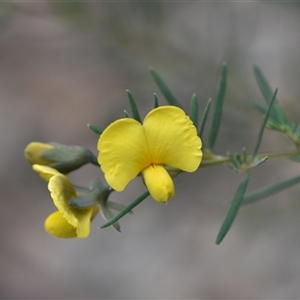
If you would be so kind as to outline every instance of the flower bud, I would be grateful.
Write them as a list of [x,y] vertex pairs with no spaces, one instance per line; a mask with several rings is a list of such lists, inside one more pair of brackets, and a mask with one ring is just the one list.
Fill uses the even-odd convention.
[[95,164],[96,158],[90,150],[80,146],[68,146],[56,143],[48,143],[32,142],[28,144],[24,151],[25,157],[31,165],[37,164],[49,166],[55,169],[64,174],[68,173],[79,168],[85,164],[90,162]]

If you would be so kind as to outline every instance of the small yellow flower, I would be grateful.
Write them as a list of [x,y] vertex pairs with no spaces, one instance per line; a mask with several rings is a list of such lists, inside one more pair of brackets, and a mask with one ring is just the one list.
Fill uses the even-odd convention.
[[54,203],[58,210],[50,215],[48,217],[45,221],[44,226],[45,230],[50,234],[56,237],[63,238],[73,238],[71,237],[85,238],[89,236],[90,232],[90,226],[91,220],[95,217],[99,210],[98,204],[85,209],[74,208],[69,205],[71,198],[77,196],[77,193],[73,185],[67,177],[51,167],[39,165],[33,165],[33,169],[39,173],[42,178],[49,181],[48,188]]
[[145,183],[152,197],[159,202],[165,202],[170,198],[174,196],[175,191],[172,179],[164,167],[168,166],[188,172],[193,172],[199,167],[202,156],[202,143],[192,122],[182,109],[174,106],[161,106],[150,111],[142,124],[135,120],[130,118],[121,119],[114,122],[107,127],[99,138],[98,145],[99,154],[98,161],[109,185],[117,191],[122,191],[132,179],[134,179],[141,171]]

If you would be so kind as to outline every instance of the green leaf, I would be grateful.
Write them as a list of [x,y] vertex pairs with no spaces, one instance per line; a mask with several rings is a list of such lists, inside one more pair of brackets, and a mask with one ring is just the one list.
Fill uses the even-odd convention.
[[124,114],[125,118],[130,118],[130,117],[129,113],[125,110],[124,109]]
[[[273,90],[270,85],[263,73],[258,66],[254,66],[254,73],[256,80],[263,95],[267,104],[271,104],[270,103],[274,93]],[[271,118],[275,120],[281,124],[289,124],[289,121],[280,105],[279,104],[277,97],[274,101],[273,109],[271,113]]]
[[[106,221],[107,221],[113,218],[114,217],[113,213],[109,210],[105,204],[100,205],[100,210],[101,214]],[[116,222],[112,224],[113,228],[117,231],[120,232],[120,226],[118,222]]]
[[212,121],[209,134],[208,141],[208,147],[209,149],[213,149],[219,130],[221,122],[223,106],[223,104],[225,96],[227,77],[227,64],[224,62],[222,66],[219,78],[218,86],[215,100],[213,113],[212,117]]
[[250,173],[246,173],[242,179],[239,186],[233,199],[230,207],[223,223],[217,237],[216,242],[217,245],[220,244],[228,232],[236,217],[239,209],[242,203],[248,184],[250,176]]
[[[275,119],[270,115],[269,114],[269,118],[266,125],[266,128],[273,130],[282,132],[282,129],[280,125],[276,119]],[[267,112],[267,108],[259,104],[255,103],[254,104],[255,107],[264,117]],[[274,107],[274,104],[273,105]]]
[[100,135],[102,134],[104,130],[101,128],[95,125],[91,124],[87,124],[87,125],[91,130]]
[[121,211],[122,210],[126,207],[125,205],[117,202],[111,201],[107,201],[106,203],[107,207],[113,210]]
[[197,130],[198,130],[198,100],[196,94],[193,94],[191,100],[190,108],[190,112],[189,116]]
[[242,160],[244,164],[247,160],[247,155],[248,157],[247,150],[248,149],[244,148],[242,150]]
[[155,92],[154,95],[154,108],[155,108],[159,107],[159,103],[157,94]]
[[141,123],[142,123],[138,109],[138,108],[135,101],[133,96],[131,92],[128,90],[126,90],[127,95],[130,103],[132,114],[134,119]]
[[234,166],[233,164],[229,163],[225,163],[224,165],[234,172],[237,173],[239,173],[239,169]]
[[103,225],[98,228],[105,228],[111,225],[116,222],[125,215],[133,209],[133,208],[139,204],[150,195],[149,191],[147,191],[139,197],[134,201],[126,207],[119,213],[116,215],[106,223]]
[[268,158],[269,157],[265,156],[259,159],[255,159],[251,162],[250,167],[251,165],[251,168],[257,167],[266,161]]
[[244,164],[244,162],[242,157],[238,152],[236,155],[235,153],[235,158],[238,164],[240,165]]
[[276,88],[272,98],[270,102],[269,101],[269,106],[267,111],[265,115],[262,123],[260,129],[257,140],[253,153],[253,157],[254,159],[257,154],[262,140],[263,133],[268,119],[271,112],[274,101],[275,101],[278,90],[277,88]]
[[258,103],[255,103],[253,104],[256,109],[263,115],[265,115],[267,111],[267,108],[264,106]]
[[226,153],[229,160],[229,162],[223,164],[231,170],[237,173],[244,173],[244,171],[245,170],[241,169],[241,164],[242,164],[240,155],[238,154],[233,154],[229,151]]
[[207,119],[211,105],[211,99],[209,99],[206,105],[201,121],[199,128],[198,135],[200,137],[202,137],[202,133],[203,134]]
[[182,107],[178,101],[173,95],[170,90],[165,83],[158,73],[152,68],[150,69],[150,73],[152,77],[161,91],[162,93],[165,97],[169,104],[182,108]]
[[235,156],[235,154],[234,156],[231,152],[227,152],[227,155],[229,159],[231,164],[236,168],[238,169],[240,165],[239,164]]
[[242,203],[243,205],[245,204],[249,204],[258,201],[271,195],[279,192],[296,184],[300,183],[300,176],[296,176],[287,180],[270,185],[244,196]]

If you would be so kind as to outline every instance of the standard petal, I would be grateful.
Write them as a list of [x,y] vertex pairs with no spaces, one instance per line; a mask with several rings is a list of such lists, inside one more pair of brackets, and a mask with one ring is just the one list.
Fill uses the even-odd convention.
[[77,237],[76,228],[67,222],[67,221],[59,211],[57,211],[48,216],[44,223],[44,227],[47,232],[52,235],[59,238],[72,238]]
[[70,199],[74,196],[78,196],[71,182],[65,175],[60,174],[54,176],[50,179],[48,184],[48,188],[51,194],[51,198],[52,198],[55,205],[62,214],[65,219],[73,226],[77,228],[78,224],[78,220],[74,213],[75,209],[69,206]]
[[163,166],[159,165],[150,165],[149,167],[145,168],[142,172],[145,183],[151,195],[156,201],[161,202],[165,202],[170,198],[174,196],[175,192],[174,185],[172,180],[170,176]]
[[152,161],[155,164],[163,164],[189,172],[193,172],[199,167],[202,156],[202,150],[201,152],[202,143],[197,134],[197,130],[190,119],[181,108],[173,106],[161,106],[151,111],[146,117],[143,124]]
[[137,176],[139,172],[151,163],[147,143],[142,125],[134,119],[127,118],[125,119],[121,119],[109,125],[102,134],[99,139],[98,144],[99,155],[98,160],[102,170],[104,172],[107,183],[114,189],[121,192],[131,180]]
[[49,165],[53,162],[51,160],[45,159],[41,157],[41,154],[45,151],[49,149],[54,148],[55,147],[49,144],[37,142],[30,142],[26,147],[24,151],[24,154],[26,159],[31,165],[36,164],[45,165]]
[[53,168],[47,166],[35,164],[32,167],[34,171],[38,172],[40,176],[41,177],[47,181],[49,181],[51,177],[53,177],[55,175],[61,174],[60,172]]

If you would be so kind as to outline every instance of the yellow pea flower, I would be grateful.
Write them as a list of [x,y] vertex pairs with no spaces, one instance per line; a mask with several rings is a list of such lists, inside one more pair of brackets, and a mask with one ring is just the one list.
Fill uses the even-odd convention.
[[141,172],[145,183],[152,197],[159,202],[165,202],[170,198],[174,196],[175,192],[173,181],[169,174],[163,166],[168,166],[188,172],[193,172],[199,167],[202,156],[202,143],[192,122],[182,109],[174,106],[161,106],[150,111],[145,118],[143,124],[133,119],[129,118],[119,119],[108,126],[101,135],[98,142],[98,148],[99,152],[98,161],[109,185],[118,192],[124,190],[128,183],[136,177]]
[[42,178],[49,181],[48,188],[54,203],[58,210],[48,216],[44,223],[44,227],[47,232],[52,235],[59,238],[73,238],[71,237],[85,238],[89,236],[90,232],[90,224],[92,220],[97,214],[99,210],[98,205],[94,205],[88,208],[84,209],[75,208],[70,206],[69,203],[72,197],[77,196],[77,193],[73,185],[67,177],[51,167],[39,165],[33,165],[33,169],[39,173]]

